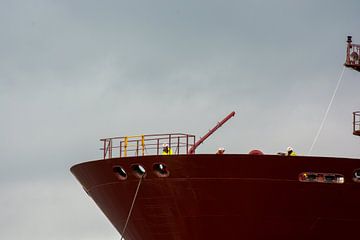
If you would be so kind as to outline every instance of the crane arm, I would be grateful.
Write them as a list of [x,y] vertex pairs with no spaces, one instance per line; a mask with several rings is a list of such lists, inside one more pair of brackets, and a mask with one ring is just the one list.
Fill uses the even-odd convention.
[[197,147],[201,144],[211,135],[219,128],[225,123],[232,117],[235,115],[235,111],[233,111],[225,117],[222,121],[218,122],[216,126],[209,130],[207,134],[206,134],[202,137],[188,150],[188,154],[194,154]]

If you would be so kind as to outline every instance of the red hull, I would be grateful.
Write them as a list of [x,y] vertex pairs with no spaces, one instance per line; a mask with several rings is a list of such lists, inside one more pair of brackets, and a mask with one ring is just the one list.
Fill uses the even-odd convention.
[[[136,189],[140,180],[131,170],[131,164],[141,164],[146,170],[146,175],[140,186],[132,214],[124,235],[127,240],[169,240],[192,239],[196,240],[221,239],[339,239],[354,238],[358,236],[357,230],[360,225],[360,183],[353,181],[354,171],[360,169],[360,161],[355,159],[307,157],[287,157],[268,155],[199,155],[155,156],[118,158],[88,162],[76,165],[71,168],[72,172],[115,227],[121,233],[125,224]],[[299,174],[303,172],[335,173],[344,175],[345,182],[341,184],[329,183],[299,182]],[[162,178],[153,172],[153,163],[165,163],[171,175]],[[121,166],[127,173],[127,179],[121,180],[113,171],[113,166]]]

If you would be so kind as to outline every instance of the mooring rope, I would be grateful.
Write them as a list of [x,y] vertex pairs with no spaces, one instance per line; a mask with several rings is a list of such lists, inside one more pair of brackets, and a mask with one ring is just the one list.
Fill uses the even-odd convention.
[[132,212],[138,193],[142,180],[144,176],[145,175],[142,175],[137,186],[137,187],[132,203],[128,214],[127,219],[125,223],[123,231],[122,231],[120,240],[122,240],[125,238],[123,237],[126,229]]
[[345,66],[344,66],[339,78],[339,79],[336,86],[331,99],[328,106],[322,121],[315,137],[308,153],[309,156],[311,154],[314,147],[322,130],[326,120],[331,107],[334,99],[339,88],[340,84],[342,80],[345,69]]

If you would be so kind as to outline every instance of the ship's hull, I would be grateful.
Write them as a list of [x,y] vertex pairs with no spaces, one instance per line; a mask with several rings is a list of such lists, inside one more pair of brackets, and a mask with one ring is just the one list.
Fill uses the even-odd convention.
[[[133,209],[124,236],[128,240],[175,240],[190,239],[194,240],[215,239],[342,239],[356,238],[359,234],[360,220],[360,184],[353,180],[354,172],[360,168],[360,160],[342,158],[290,157],[268,155],[206,155],[191,155],[155,156],[118,158],[88,162],[72,166],[71,171],[118,231],[122,234],[133,200],[136,195]],[[301,182],[298,175],[305,172],[326,173],[336,173],[344,176],[344,183]],[[159,163],[166,165],[169,174],[162,177],[154,170],[154,165]],[[142,164],[147,174],[141,179],[133,170],[134,164]],[[118,165],[127,173],[126,177],[119,176],[113,169]]]

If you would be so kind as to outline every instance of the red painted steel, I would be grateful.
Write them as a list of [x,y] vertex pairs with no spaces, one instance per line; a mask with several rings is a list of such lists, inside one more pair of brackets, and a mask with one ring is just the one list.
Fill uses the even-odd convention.
[[348,36],[347,43],[346,61],[344,65],[357,71],[360,71],[360,45],[358,44],[353,44],[352,41],[352,36]]
[[[184,239],[199,240],[223,239],[270,240],[322,239],[333,240],[354,239],[358,237],[358,228],[360,224],[360,159],[313,157],[288,157],[272,155],[231,155],[200,154],[194,155],[153,156],[118,158],[81,163],[72,167],[71,171],[118,231],[122,232],[139,180],[138,175],[133,172],[133,164],[141,164],[147,172],[141,184],[131,217],[124,235],[126,240],[180,240]],[[299,174],[307,172],[334,174],[344,176],[344,184],[311,182],[300,182]],[[160,163],[165,165],[168,172],[168,177],[160,177],[154,166]],[[113,170],[114,166],[120,166],[128,174],[120,179]]]
[[219,128],[225,123],[232,117],[235,115],[235,111],[234,111],[229,114],[221,121],[217,123],[217,125],[210,130],[209,131],[206,135],[201,138],[189,149],[188,154],[194,154],[197,147],[201,144],[211,135]]
[[[358,44],[353,44],[352,41],[352,36],[348,36],[347,43],[346,61],[344,65],[357,71],[360,71],[360,45]],[[360,136],[360,111],[358,111],[353,113],[353,135],[355,135]]]

